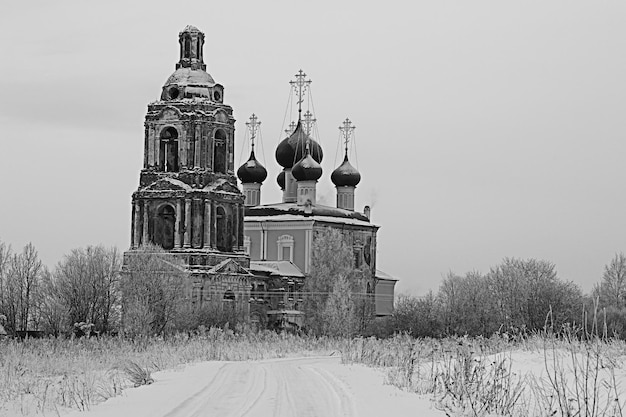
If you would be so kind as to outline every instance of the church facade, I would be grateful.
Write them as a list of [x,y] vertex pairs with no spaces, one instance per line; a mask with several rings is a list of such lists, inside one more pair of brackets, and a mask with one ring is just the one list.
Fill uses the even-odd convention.
[[244,314],[249,311],[250,284],[249,257],[244,251],[244,197],[238,187],[234,171],[234,122],[232,108],[224,102],[224,88],[207,73],[203,57],[204,34],[192,26],[188,26],[179,34],[180,56],[174,72],[167,80],[157,101],[149,104],[145,119],[144,158],[137,191],[132,194],[131,246],[124,257],[135,256],[148,243],[159,246],[174,256],[189,274],[192,284],[190,295],[195,304],[218,300],[227,300],[235,303]]
[[[249,159],[235,173],[234,158],[235,121],[232,108],[225,103],[225,90],[206,70],[203,54],[204,34],[193,26],[187,26],[179,35],[180,52],[175,70],[162,87],[160,99],[149,104],[145,118],[144,155],[138,188],[131,197],[131,245],[125,256],[125,268],[132,263],[128,261],[155,244],[174,257],[190,278],[189,296],[194,307],[212,304],[233,307],[246,319],[262,327],[284,328],[287,322],[298,328],[303,324],[303,285],[311,269],[312,247],[318,231],[328,227],[340,230],[353,250],[354,267],[368,271],[369,277],[361,292],[375,305],[378,316],[392,313],[394,280],[376,269],[376,237],[379,226],[370,223],[368,207],[361,213],[354,210],[354,192],[362,176],[348,161],[349,120],[346,126],[346,154],[343,162],[330,176],[337,189],[337,206],[332,208],[316,202],[316,186],[321,174],[322,147],[310,136],[310,127],[305,129],[300,116],[293,130],[276,148],[276,160],[284,168],[277,180],[283,191],[282,202],[261,206],[261,185],[268,173],[256,159],[253,144]],[[301,71],[296,82],[300,92],[299,107],[306,84]],[[242,181],[242,190],[238,188],[237,177]],[[255,125],[254,115],[248,125]]]
[[[336,207],[318,204],[316,197],[317,182],[322,176],[321,162],[323,157],[322,147],[311,136],[310,120],[301,117],[302,110],[299,106],[298,111],[299,117],[294,129],[287,137],[278,144],[275,154],[277,163],[283,168],[276,180],[283,192],[282,201],[272,204],[260,205],[261,185],[267,176],[266,170],[256,159],[253,149],[248,160],[238,169],[237,174],[242,184],[245,196],[244,241],[245,252],[250,255],[252,262],[285,261],[293,263],[306,275],[311,271],[312,252],[318,232],[326,228],[332,228],[340,231],[353,252],[353,267],[368,270],[370,278],[362,290],[374,303],[376,316],[390,315],[393,309],[394,288],[397,280],[377,269],[376,264],[378,226],[370,222],[370,209],[366,206],[362,214],[354,209],[355,190],[361,179],[361,174],[350,162],[348,156],[348,143],[354,128],[347,118],[341,128],[345,142],[345,154],[343,162],[331,173],[331,179],[336,187]],[[291,83],[299,89],[298,104],[302,103],[302,91],[310,81],[303,80],[305,75],[301,70]],[[296,311],[299,306],[295,302],[285,306],[285,311]],[[296,286],[294,295],[287,298],[295,300],[300,299]]]

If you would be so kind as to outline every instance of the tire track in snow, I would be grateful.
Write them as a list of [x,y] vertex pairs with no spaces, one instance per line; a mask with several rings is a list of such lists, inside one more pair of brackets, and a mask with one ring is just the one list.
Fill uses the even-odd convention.
[[342,382],[329,372],[318,367],[315,363],[324,362],[330,358],[298,358],[261,361],[257,362],[238,362],[228,363],[221,367],[215,376],[197,392],[164,415],[164,417],[192,417],[209,416],[232,417],[285,417],[336,416],[349,417],[356,416],[356,405],[351,392]]

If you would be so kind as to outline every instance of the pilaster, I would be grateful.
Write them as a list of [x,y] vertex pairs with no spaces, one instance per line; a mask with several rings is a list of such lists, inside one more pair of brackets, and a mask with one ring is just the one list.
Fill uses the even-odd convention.
[[149,242],[149,229],[148,231],[149,225],[149,220],[148,201],[144,199],[143,204],[143,236],[142,241],[141,243],[145,245]]
[[191,230],[192,226],[191,211],[191,201],[188,197],[185,200],[185,218],[184,241],[184,248],[191,248]]

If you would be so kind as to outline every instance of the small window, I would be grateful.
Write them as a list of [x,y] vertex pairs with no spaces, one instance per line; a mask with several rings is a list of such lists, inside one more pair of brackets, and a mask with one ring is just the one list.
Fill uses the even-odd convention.
[[215,103],[216,102],[221,102],[222,97],[220,92],[219,91],[215,91],[213,95]]

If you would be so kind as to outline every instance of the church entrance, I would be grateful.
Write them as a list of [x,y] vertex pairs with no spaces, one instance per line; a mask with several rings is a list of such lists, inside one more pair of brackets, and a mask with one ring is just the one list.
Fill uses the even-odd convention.
[[174,248],[175,236],[175,224],[176,218],[174,209],[169,205],[164,205],[158,210],[154,226],[154,243],[160,246],[164,249],[169,250]]

